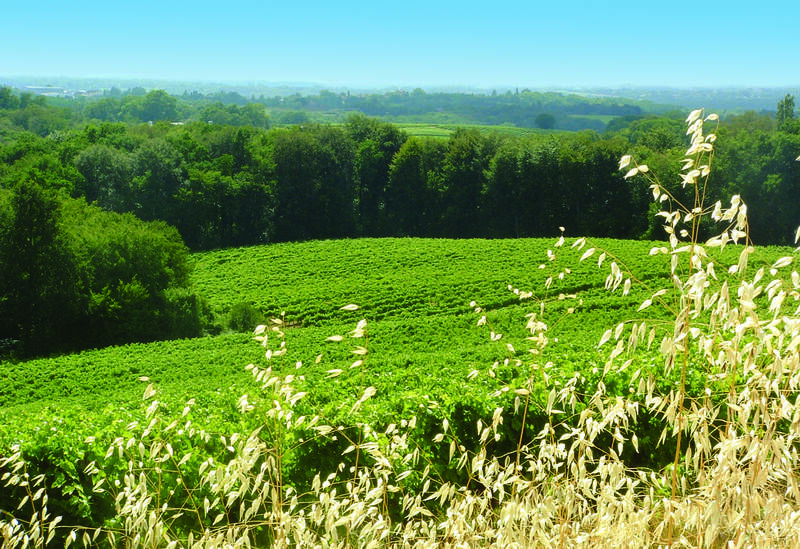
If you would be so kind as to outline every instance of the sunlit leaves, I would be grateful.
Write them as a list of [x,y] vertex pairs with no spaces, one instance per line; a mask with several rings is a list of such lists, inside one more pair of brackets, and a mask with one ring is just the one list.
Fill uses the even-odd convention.
[[693,123],[700,117],[703,111],[703,109],[695,109],[690,112],[686,119],[686,124],[691,128]]
[[640,170],[639,169],[638,167],[631,168],[624,176],[625,179],[628,179],[638,174]]

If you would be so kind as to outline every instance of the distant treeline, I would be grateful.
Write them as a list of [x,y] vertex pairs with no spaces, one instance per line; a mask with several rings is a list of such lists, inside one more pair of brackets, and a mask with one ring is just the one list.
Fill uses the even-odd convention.
[[270,124],[269,116],[263,104],[248,101],[236,93],[220,93],[207,96],[196,94],[187,94],[182,97],[171,96],[162,90],[147,91],[141,88],[135,88],[124,92],[116,88],[106,91],[101,97],[51,98],[26,92],[17,94],[7,87],[1,87],[0,92],[0,109],[14,112],[7,116],[12,123],[41,136],[46,136],[54,131],[94,122],[123,122],[131,124],[164,121],[178,124],[187,121],[199,121],[224,125],[245,126],[268,128]]
[[620,116],[636,116],[644,113],[643,102],[605,97],[601,98],[551,92],[533,92],[525,89],[521,92],[485,95],[460,93],[427,93],[420,88],[411,92],[399,91],[382,94],[354,94],[323,91],[313,96],[294,95],[286,97],[262,99],[266,107],[300,111],[320,112],[355,111],[370,116],[415,121],[436,119],[464,124],[489,125],[511,124],[519,127],[572,130],[591,129],[601,131],[605,128],[606,118]]
[[[593,97],[567,93],[521,91],[498,94],[446,93],[427,93],[423,90],[352,94],[345,92],[336,93],[324,90],[312,95],[293,94],[289,96],[248,98],[232,90],[213,93],[186,92],[178,96],[169,95],[165,91],[136,88],[124,90],[112,88],[99,95],[64,98],[50,98],[50,103],[64,108],[74,122],[125,122],[129,123],[165,121],[176,122],[200,121],[226,125],[248,125],[261,128],[277,125],[304,123],[313,121],[344,122],[349,114],[357,112],[391,121],[452,123],[466,125],[511,125],[527,128],[574,130],[590,129],[603,132],[609,119],[620,116],[638,116],[648,112],[665,112],[665,108],[643,101],[610,97]],[[43,102],[43,98],[22,92],[18,100],[24,105]],[[42,135],[51,127],[30,128]]]

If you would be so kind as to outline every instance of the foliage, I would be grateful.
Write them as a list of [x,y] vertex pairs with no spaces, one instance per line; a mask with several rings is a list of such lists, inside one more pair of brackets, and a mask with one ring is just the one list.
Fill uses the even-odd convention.
[[231,309],[228,316],[228,326],[231,330],[239,332],[248,333],[252,332],[256,326],[263,322],[262,315],[249,303],[241,302],[234,305]]
[[551,92],[533,92],[529,90],[490,95],[475,93],[427,93],[421,90],[410,92],[400,90],[383,93],[359,94],[344,93],[338,94],[323,90],[317,95],[306,96],[297,94],[289,96],[264,99],[264,103],[276,119],[294,112],[320,113],[357,111],[370,116],[379,116],[396,122],[429,122],[489,125],[511,124],[518,127],[575,130],[590,129],[600,131],[604,129],[605,123],[586,115],[606,115],[611,116],[638,115],[653,107],[639,102],[616,98],[592,98],[580,95]]
[[[85,109],[110,100],[119,115],[89,117],[90,122],[53,107],[40,98],[8,94],[0,116],[7,127],[0,150],[0,185],[8,189],[29,178],[45,188],[58,189],[111,211],[132,212],[144,220],[159,219],[177,227],[187,245],[196,250],[284,241],[365,236],[504,237],[552,235],[564,219],[577,219],[572,233],[623,238],[666,238],[641,187],[628,184],[614,168],[614,159],[631,146],[642,160],[664,170],[666,182],[674,171],[687,139],[674,112],[654,116],[601,102],[525,92],[481,98],[419,93],[378,96],[364,105],[410,101],[428,105],[444,99],[450,107],[485,101],[496,106],[498,116],[510,116],[516,107],[563,103],[582,117],[613,117],[602,134],[595,132],[547,132],[504,124],[459,126],[452,123],[437,127],[390,123],[350,111],[340,113],[337,125],[320,125],[308,121],[269,130],[262,109],[242,96],[196,97],[192,95],[178,100],[159,91],[138,91],[85,101]],[[789,121],[776,125],[774,117],[749,113],[729,117],[720,130],[725,138],[719,152],[712,200],[737,193],[753,204],[752,237],[759,244],[788,244],[798,213],[792,200],[797,176],[794,159],[800,154],[790,98],[781,99],[780,115]],[[330,105],[365,102],[362,97],[321,94],[319,101]],[[314,97],[286,97],[278,109],[317,105]],[[184,109],[184,102],[203,110],[199,119]],[[597,114],[607,108],[620,111],[617,115]],[[677,199],[683,191],[668,183]],[[168,121],[173,109],[180,122]],[[409,134],[419,138],[406,145]]]
[[[309,411],[324,411],[334,417],[345,411],[337,403],[361,391],[359,377],[340,376],[333,383],[326,370],[348,370],[354,356],[334,342],[324,342],[333,330],[344,334],[355,313],[333,309],[331,304],[354,298],[370,305],[370,348],[378,361],[368,371],[380,392],[368,405],[370,417],[382,421],[397,414],[416,413],[420,393],[440,403],[439,409],[453,410],[454,417],[477,418],[494,410],[487,393],[491,383],[490,368],[468,393],[462,384],[473,367],[497,361],[502,343],[485,343],[479,332],[469,329],[473,321],[467,302],[473,296],[494,308],[488,315],[499,324],[512,326],[512,319],[522,314],[517,296],[506,289],[507,279],[517,278],[539,286],[544,279],[513,259],[517,257],[530,264],[545,252],[547,241],[382,240],[294,244],[203,253],[195,270],[196,284],[217,306],[238,295],[237,288],[270,302],[284,303],[307,328],[287,327],[295,354],[307,364],[310,396],[302,405]],[[150,377],[160,388],[159,400],[171,410],[180,409],[186,399],[193,398],[205,409],[195,423],[210,432],[224,432],[238,422],[232,401],[251,388],[241,373],[241,364],[258,361],[264,355],[244,344],[243,337],[220,338],[124,347],[5,366],[4,425],[15,425],[7,430],[7,444],[20,443],[26,455],[70,456],[74,463],[92,461],[78,442],[93,435],[99,443],[114,440],[115,419],[122,414],[127,425],[137,413],[135,399],[141,375]],[[322,441],[299,449],[284,477],[294,483],[311,483],[307,473],[327,463],[334,468],[344,447]],[[73,435],[64,439],[31,436],[43,421]],[[603,280],[589,269],[576,276],[575,282],[601,288]],[[35,470],[52,475],[60,471],[62,461],[36,460]],[[593,356],[573,351],[563,367],[571,372]],[[435,408],[416,422],[434,437],[437,417]],[[633,260],[646,246],[618,241],[615,246]],[[609,313],[587,296],[587,314],[606,319]],[[501,366],[494,375],[513,377],[513,368]],[[259,274],[251,270],[255,264],[269,267]],[[291,304],[316,305],[316,311],[296,307]],[[435,455],[431,446],[421,449],[425,455]],[[575,341],[587,336],[573,330]],[[313,364],[320,353],[325,359],[318,365]],[[368,297],[381,295],[383,299],[368,301]],[[72,507],[70,517],[81,514]],[[82,484],[79,493],[90,493]],[[465,396],[465,400],[450,397],[457,394]],[[106,505],[94,500],[95,508]],[[593,299],[604,300],[599,292]]]
[[162,223],[144,223],[130,214],[122,215],[104,211],[80,201],[62,198],[32,182],[23,182],[10,191],[6,213],[0,217],[0,316],[2,320],[0,337],[19,341],[18,352],[22,355],[40,355],[58,351],[128,342],[200,335],[209,312],[201,300],[185,289],[190,281],[187,251],[176,231]]
[[35,183],[18,185],[11,194],[6,222],[0,229],[0,327],[3,337],[18,340],[23,354],[31,354],[41,345],[51,344],[57,348],[66,344],[68,339],[59,325],[59,320],[78,317],[80,310],[80,282],[74,259],[71,255],[59,226],[61,213],[59,201],[53,193],[45,191]]
[[[792,236],[790,228],[800,220],[800,206],[794,198],[800,187],[800,176],[796,159],[800,150],[800,135],[781,131],[767,131],[755,129],[751,131],[737,131],[734,140],[722,140],[719,149],[719,167],[715,174],[717,186],[722,189],[721,194],[739,194],[751,207],[752,213],[749,217],[749,227],[754,242],[788,242]],[[722,131],[721,135],[726,139],[732,132]]]
[[555,117],[551,114],[547,113],[543,113],[536,116],[535,120],[536,126],[542,129],[550,130],[555,128],[556,121]]
[[779,130],[786,131],[790,131],[796,127],[795,118],[796,119],[794,97],[790,94],[788,94],[778,102],[776,116],[776,124]]

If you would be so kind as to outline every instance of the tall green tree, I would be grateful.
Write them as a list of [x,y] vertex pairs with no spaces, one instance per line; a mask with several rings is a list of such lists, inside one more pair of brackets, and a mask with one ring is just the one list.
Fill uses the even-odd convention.
[[20,102],[18,97],[15,96],[11,88],[6,86],[2,86],[4,87],[0,87],[0,109],[14,109],[18,108]]
[[393,125],[360,115],[352,115],[348,118],[346,128],[349,135],[356,143],[356,156],[355,160],[357,213],[361,234],[372,236],[383,234],[386,230],[386,191],[389,180],[390,166],[395,156],[407,139],[407,135]]
[[795,104],[794,97],[790,94],[788,94],[777,103],[776,122],[778,130],[785,130],[795,120]]
[[555,128],[556,123],[556,119],[552,114],[548,113],[539,113],[535,118],[535,123],[538,128],[543,129],[549,130]]
[[720,147],[720,175],[731,194],[740,194],[748,205],[750,234],[755,244],[779,244],[788,245],[793,242],[794,230],[800,223],[800,202],[796,199],[800,192],[800,167],[796,159],[800,153],[800,135],[783,132],[742,134],[735,144],[726,144]]
[[494,237],[526,237],[551,236],[557,233],[557,227],[566,223],[555,210],[561,199],[559,153],[557,142],[549,137],[545,140],[538,138],[522,140],[510,140],[502,145],[492,159],[487,174],[487,180],[482,199],[488,235]]
[[176,229],[160,221],[144,222],[132,215],[107,212],[78,200],[70,200],[63,205],[65,234],[83,279],[82,295],[89,301],[86,318],[76,317],[73,321],[81,324],[83,333],[74,337],[73,346],[101,346],[136,341],[147,341],[200,335],[201,329],[199,302],[188,288],[190,268],[187,249]]
[[101,144],[90,146],[79,153],[75,159],[75,164],[84,179],[77,187],[78,192],[84,196],[87,202],[95,203],[103,209],[119,212],[131,211],[134,207],[132,183],[133,171],[133,164],[129,154]]
[[294,127],[287,129],[272,130],[269,145],[273,170],[275,198],[274,236],[279,241],[355,236],[355,194],[353,172],[354,153],[352,140],[340,128],[311,126],[307,128]]
[[543,141],[533,140],[526,143],[518,159],[519,199],[515,207],[520,211],[520,236],[551,237],[566,222],[561,209],[563,197],[561,165],[560,161],[561,149],[560,142],[551,137]]
[[86,103],[83,110],[83,115],[89,119],[99,120],[109,122],[117,122],[123,119],[123,103],[121,99],[112,97],[104,97]]
[[387,224],[390,234],[398,236],[421,236],[427,234],[429,227],[430,206],[433,199],[433,194],[428,186],[425,153],[422,143],[419,139],[412,137],[407,140],[394,157],[389,172],[389,179],[385,194],[385,204]]
[[485,183],[485,173],[496,148],[496,143],[482,135],[478,130],[459,128],[451,135],[443,168],[443,214],[441,229],[443,236],[460,237],[471,237],[480,236],[483,231],[482,214],[480,210],[481,196]]
[[779,131],[796,134],[800,133],[800,120],[796,118],[794,97],[788,93],[777,105],[776,120],[776,125]]
[[276,203],[274,237],[278,241],[304,240],[324,237],[318,214],[323,208],[320,192],[321,185],[319,161],[322,155],[319,144],[312,134],[297,127],[274,130],[270,135],[271,140],[269,147],[272,162]]
[[321,126],[313,130],[314,135],[320,146],[321,156],[319,166],[319,188],[322,210],[318,213],[326,237],[340,238],[356,236],[356,228],[354,162],[355,151],[353,142],[342,128],[330,126]]
[[576,197],[582,199],[581,216],[577,220],[582,234],[621,238],[638,238],[644,233],[648,225],[647,215],[649,203],[646,187],[638,182],[625,180],[618,167],[619,161],[627,149],[627,144],[621,140],[598,140],[590,143],[586,148],[579,168],[583,173],[577,186],[581,188]]
[[175,120],[177,116],[177,99],[171,96],[164,90],[152,90],[128,105],[128,113],[137,119],[144,122],[167,121]]
[[503,145],[497,152],[491,160],[483,200],[487,220],[488,236],[495,237],[519,237],[522,233],[522,218],[525,214],[521,201],[522,180],[520,176],[520,157],[522,153],[519,142],[510,142]]
[[72,335],[72,321],[86,304],[80,293],[81,284],[77,278],[75,263],[60,227],[60,201],[54,194],[37,184],[25,181],[19,184],[12,190],[7,223],[0,234],[0,315],[3,319],[4,336],[20,340],[23,354],[33,354],[45,349],[58,349],[64,346]]
[[167,141],[160,139],[153,139],[145,142],[134,154],[133,158],[134,178],[133,183],[135,199],[137,203],[137,215],[144,220],[161,220],[174,223],[176,197],[179,189],[185,178],[184,169],[179,152]]

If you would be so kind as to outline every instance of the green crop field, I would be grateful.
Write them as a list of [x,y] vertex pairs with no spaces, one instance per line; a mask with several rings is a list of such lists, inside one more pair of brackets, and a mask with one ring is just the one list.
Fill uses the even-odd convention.
[[[332,403],[337,397],[352,398],[364,383],[377,386],[380,397],[397,404],[425,396],[439,399],[472,392],[483,395],[524,372],[507,369],[502,380],[488,377],[492,365],[509,357],[527,361],[525,315],[539,309],[540,300],[548,301],[545,318],[558,342],[551,345],[552,360],[566,372],[589,370],[601,359],[594,347],[603,330],[626,317],[647,294],[635,288],[629,297],[607,292],[603,287],[613,257],[653,290],[667,286],[665,258],[647,256],[651,242],[601,240],[594,245],[609,251],[602,269],[597,267],[596,257],[578,262],[583,251],[560,247],[558,260],[548,261],[548,250],[555,250],[552,239],[491,240],[363,239],[281,244],[206,252],[195,255],[194,286],[221,318],[237,303],[248,303],[263,314],[262,319],[282,318],[288,350],[283,368],[301,361],[304,375],[321,402]],[[78,416],[88,431],[115,409],[137,409],[144,376],[156,384],[164,400],[177,406],[190,397],[208,403],[210,418],[221,418],[239,395],[254,388],[243,367],[252,362],[266,366],[263,350],[246,334],[226,333],[215,337],[124,346],[4,365],[0,372],[0,439],[5,443],[24,440],[45,418],[56,421]],[[348,334],[362,318],[367,322],[369,340],[330,342],[328,336]],[[353,360],[352,347],[366,344],[369,352],[357,376],[348,369]],[[477,326],[478,317],[470,303],[483,308],[492,328]],[[521,300],[508,286],[533,293],[531,299]],[[499,341],[490,341],[491,330],[504,335]],[[466,380],[472,371],[481,373],[476,382]],[[349,303],[360,306],[356,311],[340,310]],[[330,378],[330,370],[344,370],[340,377]],[[779,255],[777,250],[764,252],[767,258]],[[553,282],[548,291],[544,283],[552,276]],[[566,266],[571,271],[560,280]],[[559,301],[559,294],[572,297]]]
[[[525,313],[536,307],[532,300],[522,301],[508,287],[534,291],[537,298],[580,292],[588,316],[615,318],[614,309],[623,306],[620,296],[608,296],[602,288],[605,272],[586,262],[574,267],[573,272],[545,293],[543,283],[558,265],[547,261],[547,249],[552,247],[553,240],[495,240],[365,239],[282,244],[208,252],[195,255],[194,287],[222,317],[237,303],[249,303],[263,313],[263,321],[283,317],[292,364],[302,360],[309,379],[327,394],[349,380],[327,378],[325,371],[349,367],[351,355],[346,343],[332,344],[326,337],[349,332],[362,317],[368,322],[369,357],[364,375],[373,384],[383,384],[390,399],[405,398],[421,390],[442,395],[466,382],[466,375],[474,369],[485,370],[507,352],[506,341],[524,339]],[[50,414],[53,420],[73,416],[105,418],[110,406],[136,406],[144,375],[157,384],[164,400],[178,404],[191,397],[205,399],[225,408],[221,393],[233,399],[249,387],[244,368],[249,362],[266,362],[260,349],[246,334],[227,334],[215,337],[123,346],[7,365],[0,369],[0,422],[3,442],[18,441],[25,431]],[[642,279],[652,278],[659,269],[646,266],[647,243],[604,242],[622,254]],[[488,330],[477,328],[471,301],[486,309],[497,330],[510,332],[502,342],[490,342]],[[582,329],[568,337],[577,347],[602,332]],[[360,305],[357,311],[340,311],[347,303]],[[566,309],[566,304],[554,303],[554,315]],[[584,325],[563,322],[565,331]],[[574,257],[578,252],[563,250]]]
[[596,120],[600,121],[605,124],[608,124],[612,120],[613,120],[619,117],[615,115],[608,115],[588,114],[586,115],[572,114],[568,117],[572,119],[585,120]]
[[486,125],[464,124],[444,124],[416,123],[396,122],[395,125],[409,135],[419,137],[427,137],[448,138],[458,127],[477,129],[483,133],[489,134],[490,133],[520,137],[539,134],[566,133],[566,131],[560,130],[544,130],[532,128],[526,128],[508,125]]
[[424,137],[447,138],[452,134],[454,130],[452,126],[446,125],[416,123],[397,123],[397,127],[411,136],[418,137]]

